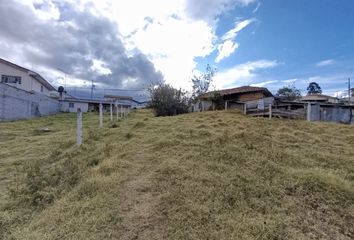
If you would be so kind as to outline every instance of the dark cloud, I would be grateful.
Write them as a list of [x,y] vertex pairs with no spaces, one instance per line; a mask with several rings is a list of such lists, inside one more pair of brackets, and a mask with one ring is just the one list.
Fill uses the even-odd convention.
[[[92,78],[97,83],[101,83],[108,87],[115,88],[142,88],[154,82],[160,81],[164,78],[161,73],[155,70],[153,63],[149,61],[145,55],[141,53],[137,53],[131,56],[127,55],[125,47],[119,37],[117,25],[105,17],[93,15],[89,10],[90,4],[86,4],[83,11],[77,11],[74,6],[62,1],[53,1],[53,3],[60,11],[60,16],[59,20],[41,20],[30,7],[14,1],[0,1],[0,44],[12,47],[2,49],[3,55],[9,55],[15,46],[20,48],[23,62],[30,62],[32,66],[39,66],[52,69],[59,68],[63,69],[75,77],[91,80]],[[90,69],[94,59],[98,59],[104,62],[106,67],[112,71],[112,74],[106,75],[101,75],[95,72]],[[35,8],[39,9],[48,8],[48,5],[36,5]],[[50,80],[52,76],[45,76]]]

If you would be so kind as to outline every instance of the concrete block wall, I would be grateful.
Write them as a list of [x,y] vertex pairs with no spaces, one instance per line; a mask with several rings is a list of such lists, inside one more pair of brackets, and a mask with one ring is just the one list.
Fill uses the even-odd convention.
[[0,121],[16,120],[21,119],[25,119],[53,114],[58,113],[60,109],[58,100],[49,97],[40,93],[31,93],[3,83],[0,83]]

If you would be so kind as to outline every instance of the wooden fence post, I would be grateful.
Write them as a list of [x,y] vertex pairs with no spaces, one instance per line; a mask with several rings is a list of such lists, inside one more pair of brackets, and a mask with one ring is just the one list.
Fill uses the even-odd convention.
[[82,143],[82,113],[80,108],[78,108],[77,111],[77,139],[76,143],[77,147],[80,147]]
[[228,110],[228,101],[225,101],[225,110]]
[[244,103],[244,113],[246,116],[247,112],[247,105],[248,104]]
[[102,128],[103,126],[103,106],[101,102],[99,105],[99,127]]
[[269,117],[271,120],[272,116],[272,104],[269,104]]

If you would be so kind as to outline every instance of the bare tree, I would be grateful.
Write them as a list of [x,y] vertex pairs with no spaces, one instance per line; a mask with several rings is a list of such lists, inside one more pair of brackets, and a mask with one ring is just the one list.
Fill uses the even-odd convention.
[[212,84],[214,75],[215,75],[215,68],[213,68],[208,64],[204,73],[201,73],[199,76],[195,75],[192,77],[193,89],[192,98],[195,98],[209,91],[210,88]]

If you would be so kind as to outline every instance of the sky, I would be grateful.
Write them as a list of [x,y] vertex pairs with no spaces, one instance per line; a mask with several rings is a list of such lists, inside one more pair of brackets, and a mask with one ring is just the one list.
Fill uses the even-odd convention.
[[[202,73],[208,64],[216,69],[213,85],[213,89],[221,89],[249,85],[266,87],[274,93],[283,86],[295,86],[305,94],[307,85],[314,80],[319,84],[325,94],[342,97],[346,95],[348,77],[354,78],[354,1],[349,0],[199,0],[13,0],[0,0],[0,57],[38,72],[56,87],[63,85],[74,95],[86,94],[94,81],[95,87],[95,94],[110,93],[129,95],[145,94],[138,91],[163,80],[177,88],[192,90],[191,77]],[[120,91],[116,89],[124,89],[130,91]]]

